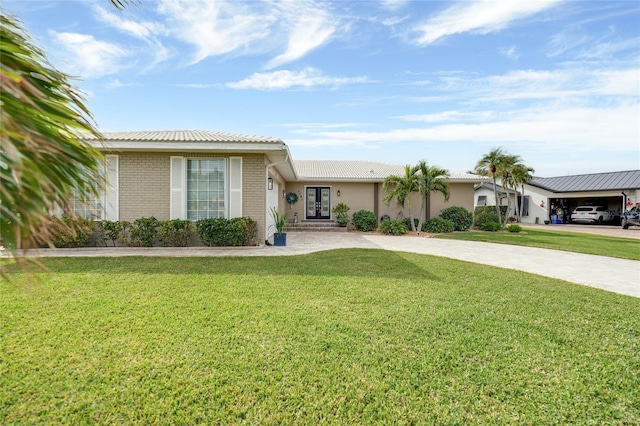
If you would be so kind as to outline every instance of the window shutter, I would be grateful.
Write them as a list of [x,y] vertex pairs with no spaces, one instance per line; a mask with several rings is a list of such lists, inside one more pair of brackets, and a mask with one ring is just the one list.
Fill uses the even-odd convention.
[[179,156],[172,156],[170,159],[170,181],[171,179],[170,188],[170,219],[185,219],[185,191],[184,187],[185,183],[184,158]]
[[242,217],[242,157],[230,157],[229,162],[229,218]]
[[111,221],[115,221],[119,220],[119,155],[106,155],[105,158],[106,180],[105,201],[105,212],[104,219]]

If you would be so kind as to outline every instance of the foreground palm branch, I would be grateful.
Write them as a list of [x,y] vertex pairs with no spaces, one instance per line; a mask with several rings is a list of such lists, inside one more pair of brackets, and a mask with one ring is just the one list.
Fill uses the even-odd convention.
[[21,240],[32,244],[49,241],[48,226],[50,213],[59,207],[64,207],[73,193],[81,197],[97,196],[100,174],[102,153],[80,141],[81,136],[101,137],[91,122],[91,115],[84,105],[80,94],[70,83],[70,77],[58,71],[48,62],[44,53],[34,45],[14,17],[1,13],[0,38],[0,55],[1,59],[0,76],[0,180],[0,238],[7,247],[15,253]]

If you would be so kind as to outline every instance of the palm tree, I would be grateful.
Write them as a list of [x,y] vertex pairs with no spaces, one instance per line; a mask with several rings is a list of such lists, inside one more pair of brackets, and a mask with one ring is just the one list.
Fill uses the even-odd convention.
[[[507,199],[507,210],[503,219],[502,226],[505,227],[507,221],[511,214],[512,209],[511,204],[511,198],[509,192],[510,186],[512,183],[512,170],[520,164],[521,157],[517,155],[505,154],[497,166],[496,174],[502,174],[501,182],[506,191]],[[513,185],[514,194],[516,185]]]
[[384,199],[385,204],[389,204],[395,197],[398,206],[404,209],[407,204],[410,213],[411,225],[414,232],[416,231],[411,203],[411,194],[419,191],[418,177],[415,169],[408,165],[405,165],[405,176],[390,176],[385,179],[382,187],[387,193]]
[[449,178],[449,173],[446,169],[442,169],[436,166],[428,166],[424,160],[422,160],[413,168],[419,173],[418,177],[419,189],[421,196],[421,209],[419,217],[418,230],[418,234],[421,230],[426,206],[426,201],[432,192],[438,192],[443,194],[445,201],[448,201],[450,194],[448,176]]
[[[35,46],[15,16],[0,13],[0,55],[2,66],[0,73],[0,180],[0,239],[14,256],[21,241],[50,243],[49,225],[51,220],[50,214],[58,208],[66,206],[72,196],[87,199],[97,196],[102,186],[101,166],[102,154],[81,140],[85,137],[100,138],[90,113],[83,103],[82,96],[70,82],[70,77],[51,66],[44,52]],[[133,0],[109,0],[114,7],[121,10]]]
[[[525,194],[525,184],[529,183],[533,178],[533,174],[536,170],[523,164],[518,164],[511,170],[511,177],[514,188],[521,186],[521,196],[524,201]],[[517,203],[517,213],[518,221],[521,221],[522,212],[521,205]]]
[[[488,176],[492,177],[496,212],[499,223],[502,223],[496,180],[496,175],[498,174],[498,170],[504,158],[507,154],[500,147],[494,149],[482,157],[477,163],[474,169],[477,174],[484,176]],[[502,175],[502,171],[499,171],[500,175]]]

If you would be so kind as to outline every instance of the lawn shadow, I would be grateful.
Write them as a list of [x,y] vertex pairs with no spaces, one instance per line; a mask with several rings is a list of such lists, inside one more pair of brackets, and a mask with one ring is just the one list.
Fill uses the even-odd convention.
[[[365,277],[378,278],[382,277],[404,279],[412,276],[416,269],[420,269],[420,276],[424,278],[437,278],[427,271],[404,258],[401,254],[391,251],[375,249],[351,248],[330,250],[295,256],[235,257],[188,257],[162,258],[158,257],[76,258],[41,258],[42,263],[51,273],[140,274],[146,275],[161,274],[181,275],[185,274],[218,274],[276,276],[324,276]],[[6,265],[10,270],[12,265]]]

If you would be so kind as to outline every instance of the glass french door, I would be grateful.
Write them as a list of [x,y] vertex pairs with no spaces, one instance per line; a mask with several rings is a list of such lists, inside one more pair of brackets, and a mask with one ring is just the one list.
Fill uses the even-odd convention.
[[330,188],[326,187],[308,187],[306,190],[306,219],[330,219]]

